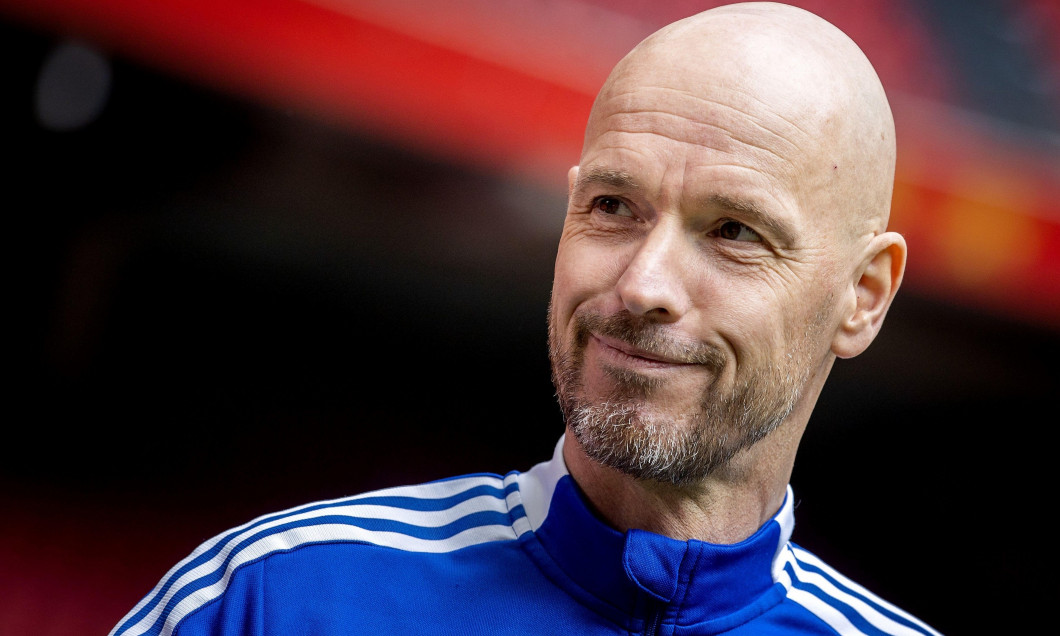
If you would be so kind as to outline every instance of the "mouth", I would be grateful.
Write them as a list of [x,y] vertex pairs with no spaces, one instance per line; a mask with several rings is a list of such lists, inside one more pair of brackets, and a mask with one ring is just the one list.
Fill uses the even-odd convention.
[[629,365],[645,368],[657,368],[661,369],[679,367],[693,366],[694,363],[689,362],[664,354],[645,350],[634,346],[626,342],[591,332],[590,337],[600,348],[603,355],[620,364]]

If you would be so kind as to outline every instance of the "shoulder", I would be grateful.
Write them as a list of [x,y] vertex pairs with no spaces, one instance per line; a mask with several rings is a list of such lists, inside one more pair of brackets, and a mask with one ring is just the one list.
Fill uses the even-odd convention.
[[808,550],[789,542],[783,550],[778,563],[781,567],[779,582],[786,588],[788,600],[800,606],[840,634],[922,636],[939,636],[938,632],[908,613],[882,599],[837,571]]
[[323,544],[376,547],[412,553],[433,554],[453,552],[484,543],[517,539],[516,522],[523,517],[522,508],[508,504],[518,499],[516,473],[504,477],[488,474],[469,475],[417,485],[386,489],[340,499],[317,502],[260,517],[206,541],[164,575],[152,591],[112,630],[111,636],[139,634],[169,634],[183,619],[220,599],[234,583],[240,572],[275,556],[300,551],[305,547]]

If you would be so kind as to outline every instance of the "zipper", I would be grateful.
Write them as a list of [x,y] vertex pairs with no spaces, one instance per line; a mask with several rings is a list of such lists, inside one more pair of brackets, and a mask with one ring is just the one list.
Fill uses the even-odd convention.
[[650,622],[646,622],[646,628],[644,634],[646,636],[655,636],[661,623],[663,612],[659,611],[655,612]]
[[662,621],[665,606],[661,605],[657,605],[656,608],[651,611],[645,620],[644,636],[655,636],[657,633]]

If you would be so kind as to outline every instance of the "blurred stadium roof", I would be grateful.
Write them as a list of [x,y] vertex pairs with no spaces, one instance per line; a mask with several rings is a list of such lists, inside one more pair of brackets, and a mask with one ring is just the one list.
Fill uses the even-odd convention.
[[[161,0],[0,0],[0,11],[12,19],[89,42],[109,54],[125,56],[185,78],[281,108],[293,109],[372,136],[554,189],[563,187],[561,176],[578,155],[584,121],[594,94],[612,64],[631,46],[659,26],[720,2],[613,0]],[[858,41],[875,65],[892,99],[899,130],[899,160],[892,226],[908,238],[912,252],[906,284],[923,294],[1054,327],[1060,325],[1060,4],[1049,0],[802,1],[792,2],[831,20]]]

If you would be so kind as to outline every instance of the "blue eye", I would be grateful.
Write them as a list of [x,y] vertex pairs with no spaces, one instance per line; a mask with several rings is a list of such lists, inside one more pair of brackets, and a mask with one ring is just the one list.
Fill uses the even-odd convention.
[[762,238],[759,234],[747,226],[739,222],[730,220],[722,223],[716,231],[717,236],[724,239],[736,241],[761,242]]

